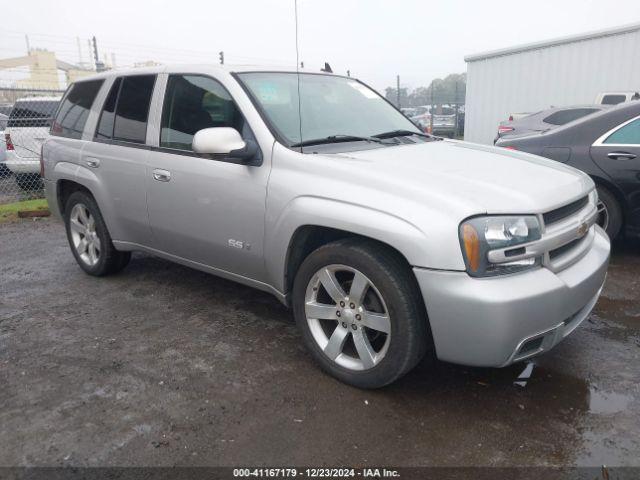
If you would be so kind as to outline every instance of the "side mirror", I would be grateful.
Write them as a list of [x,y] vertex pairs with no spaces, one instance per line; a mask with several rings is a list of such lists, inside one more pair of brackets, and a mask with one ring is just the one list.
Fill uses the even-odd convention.
[[192,144],[193,150],[197,153],[206,154],[221,155],[242,160],[248,160],[254,157],[257,151],[257,145],[252,141],[244,141],[239,133],[236,129],[228,127],[216,127],[199,130],[195,135]]

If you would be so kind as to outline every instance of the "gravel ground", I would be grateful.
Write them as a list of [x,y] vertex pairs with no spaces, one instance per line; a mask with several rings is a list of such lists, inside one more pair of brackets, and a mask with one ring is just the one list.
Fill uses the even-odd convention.
[[96,466],[101,465],[432,465],[640,465],[640,244],[617,245],[603,296],[589,320],[559,346],[533,362],[502,369],[473,369],[446,364],[422,365],[394,385],[378,391],[361,391],[344,385],[321,373],[304,351],[290,312],[270,295],[139,253],[122,273],[102,280],[87,276],[75,265],[60,223],[52,219],[0,225],[0,465]]

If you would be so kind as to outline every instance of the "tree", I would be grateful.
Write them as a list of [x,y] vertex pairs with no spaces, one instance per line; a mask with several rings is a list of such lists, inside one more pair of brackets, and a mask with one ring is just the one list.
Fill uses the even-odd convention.
[[400,90],[400,105],[398,105],[398,96],[397,92],[398,92],[397,88],[387,87],[385,90],[385,98],[398,107],[405,107],[410,106],[409,96],[408,93],[408,89],[401,87]]
[[[466,92],[466,73],[460,74],[450,74],[443,79],[437,78],[433,80],[427,87],[421,86],[410,92],[405,88],[400,88],[401,106],[417,106],[435,104],[435,105],[446,104],[464,104]],[[386,99],[397,105],[397,88],[390,87],[385,90]]]

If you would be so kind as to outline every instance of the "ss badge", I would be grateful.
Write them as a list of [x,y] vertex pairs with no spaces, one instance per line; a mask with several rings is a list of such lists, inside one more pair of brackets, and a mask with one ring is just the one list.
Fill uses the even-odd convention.
[[249,243],[233,239],[229,239],[228,242],[228,246],[239,249],[251,250],[251,246]]

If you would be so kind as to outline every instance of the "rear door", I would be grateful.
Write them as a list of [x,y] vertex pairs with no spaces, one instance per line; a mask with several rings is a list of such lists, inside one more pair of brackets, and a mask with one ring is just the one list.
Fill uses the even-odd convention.
[[263,248],[266,189],[269,171],[266,165],[250,166],[225,158],[212,158],[193,152],[192,141],[196,132],[204,128],[219,127],[233,127],[246,139],[255,139],[247,121],[229,92],[218,79],[203,75],[171,74],[166,78],[166,88],[159,119],[158,149],[152,153],[146,182],[147,187],[149,218],[157,248],[167,253],[198,263],[254,279],[264,276]]
[[635,218],[634,223],[640,223],[640,117],[636,117],[623,123],[601,136],[590,148],[592,158],[600,168],[606,172],[623,192],[629,202],[630,214]]
[[102,108],[92,142],[87,142],[81,153],[80,163],[84,168],[79,170],[79,175],[87,175],[87,182],[95,182],[95,193],[112,236],[113,240],[146,246],[151,246],[151,232],[149,227],[144,184],[148,159],[150,151],[146,141],[150,104],[157,75],[147,74],[119,77],[114,80]]

